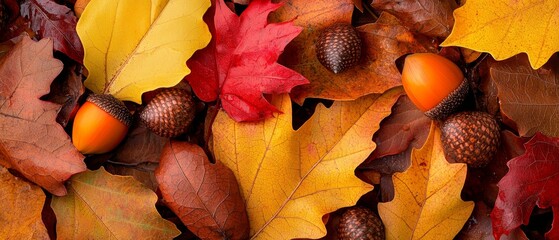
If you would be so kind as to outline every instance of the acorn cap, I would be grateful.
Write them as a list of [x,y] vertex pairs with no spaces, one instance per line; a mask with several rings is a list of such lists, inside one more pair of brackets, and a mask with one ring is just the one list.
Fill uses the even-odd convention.
[[182,89],[173,88],[169,89],[165,89],[158,93],[147,105],[140,114],[141,119],[150,130],[159,135],[165,137],[176,137],[186,132],[194,119],[196,113],[195,104],[189,91]]
[[362,50],[360,37],[357,31],[349,24],[339,23],[325,29],[318,38],[316,45],[316,51],[319,62],[332,72],[339,73],[355,65],[360,59]]
[[363,207],[353,207],[346,210],[343,214],[340,220],[338,227],[338,238],[341,240],[381,240],[385,239],[385,232],[383,224],[380,218],[371,210],[367,208]]
[[129,127],[132,121],[132,116],[127,108],[124,103],[113,96],[109,94],[93,94],[89,95],[86,101],[92,103],[118,120],[125,125]]
[[488,164],[490,160],[494,157],[498,149],[500,142],[500,135],[499,126],[495,119],[490,114],[483,112],[462,112],[451,116],[442,123],[441,130],[441,139],[444,152],[447,159],[462,163],[466,163],[472,167],[482,167]]
[[456,111],[459,107],[465,100],[469,91],[469,86],[468,81],[464,78],[460,85],[433,108],[425,112],[424,114],[433,119],[441,120],[447,118],[451,114]]

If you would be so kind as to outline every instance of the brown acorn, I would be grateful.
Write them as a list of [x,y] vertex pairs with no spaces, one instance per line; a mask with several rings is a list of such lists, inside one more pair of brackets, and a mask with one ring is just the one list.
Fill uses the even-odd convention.
[[495,156],[500,142],[500,135],[499,126],[495,119],[490,114],[483,112],[462,112],[453,115],[444,121],[441,127],[441,139],[444,152],[447,159],[462,163],[466,163],[472,167],[482,167],[488,164],[491,159]]
[[381,240],[385,239],[385,232],[383,224],[380,218],[371,210],[367,208],[363,207],[356,206],[348,209],[344,212],[340,220],[338,228],[338,238],[341,240]]
[[165,89],[158,93],[147,105],[140,114],[141,119],[152,132],[164,137],[176,137],[186,132],[189,126],[192,122],[196,113],[195,104],[189,91],[182,89],[173,88],[171,89]]
[[355,65],[360,59],[362,50],[360,37],[357,31],[349,24],[336,24],[324,30],[320,35],[316,44],[316,51],[319,62],[332,72],[339,73]]

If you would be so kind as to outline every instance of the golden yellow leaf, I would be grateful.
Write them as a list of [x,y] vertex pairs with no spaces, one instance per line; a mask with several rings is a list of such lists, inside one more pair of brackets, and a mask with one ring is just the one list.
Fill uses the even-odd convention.
[[490,53],[497,60],[503,60],[522,52],[527,52],[532,68],[536,69],[545,64],[552,54],[559,50],[559,0],[549,0],[537,1],[529,0],[497,0],[493,1],[479,0],[468,0],[464,5],[454,11],[455,22],[454,27],[449,37],[440,46],[459,46],[469,48],[477,51]]
[[353,174],[355,169],[376,148],[371,136],[378,130],[381,120],[390,114],[391,107],[402,93],[402,88],[395,88],[382,95],[372,95],[350,102],[336,102],[329,109],[322,106],[317,107],[315,114],[298,131],[292,129],[291,101],[288,95],[275,96],[272,102],[284,113],[264,121],[252,123],[239,123],[229,118],[223,110],[218,113],[213,126],[213,146],[216,159],[231,168],[238,179],[241,191],[246,203],[251,226],[250,235],[252,239],[272,239],[317,238],[324,236],[327,232],[321,219],[323,215],[339,208],[354,205],[361,196],[373,188],[359,179]]
[[207,25],[203,22],[202,17],[210,5],[210,0],[92,0],[88,4],[77,25],[77,31],[85,50],[84,64],[89,71],[89,75],[85,83],[86,87],[97,93],[108,93],[122,100],[128,100],[141,103],[141,93],[163,87],[171,87],[180,82],[183,77],[190,73],[185,63],[195,51],[207,45],[211,37]]
[[88,171],[72,176],[68,188],[68,194],[63,197],[53,197],[51,206],[57,217],[57,239],[171,239],[180,234],[174,224],[162,218],[157,211],[155,207],[158,198],[156,194],[131,177],[127,177],[111,175],[102,168],[95,171]]
[[395,192],[395,197],[393,201],[386,203],[380,203],[378,207],[379,213],[385,226],[387,239],[452,239],[460,231],[474,209],[474,203],[461,201],[460,194],[466,177],[467,169],[466,164],[459,163],[451,164],[446,161],[441,145],[440,130],[432,123],[430,133],[423,147],[419,150],[414,149],[411,156],[412,162],[410,168],[403,173],[398,173],[393,176]]

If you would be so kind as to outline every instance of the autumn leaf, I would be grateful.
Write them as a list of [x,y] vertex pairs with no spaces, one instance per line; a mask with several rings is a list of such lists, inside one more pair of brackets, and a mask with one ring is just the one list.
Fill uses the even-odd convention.
[[428,137],[423,147],[412,151],[412,165],[403,173],[396,173],[393,177],[395,191],[395,197],[393,201],[386,203],[378,203],[379,213],[386,228],[387,239],[451,239],[457,234],[468,219],[474,208],[473,202],[465,202],[459,197],[466,177],[467,169],[466,164],[459,163],[451,164],[446,161],[441,144],[440,131],[433,123]]
[[249,225],[244,202],[240,194],[239,188],[234,173],[219,161],[212,165],[201,147],[185,142],[170,141],[165,147],[161,156],[160,165],[155,174],[165,202],[180,218],[187,228],[202,239],[248,239]]
[[[468,240],[489,240],[494,239],[493,236],[492,224],[490,216],[491,208],[487,206],[484,202],[476,202],[474,210],[470,218],[460,233],[453,239]],[[529,240],[521,229],[517,229],[507,237],[503,236],[498,240]]]
[[[536,205],[540,208],[547,208],[552,207],[554,220],[558,218],[559,194],[556,184],[559,180],[559,157],[559,139],[548,137],[538,132],[530,141],[525,144],[526,151],[523,155],[513,158],[508,163],[509,171],[501,180],[498,184],[499,188],[499,192],[498,197],[491,215],[493,226],[493,234],[497,240],[501,235],[506,234],[517,228],[522,224],[527,225],[532,211]],[[555,221],[553,221],[551,230],[545,234],[546,239],[559,239],[559,231],[555,225]]]
[[413,147],[417,148],[421,147],[427,137],[431,120],[411,102],[407,96],[402,96],[393,107],[392,114],[381,123],[381,128],[375,134],[373,139],[378,146],[370,157],[370,159],[380,158],[385,156],[398,154],[407,150],[410,143]]
[[84,55],[84,52],[82,44],[76,32],[76,26],[77,20],[75,16],[68,7],[58,4],[52,0],[25,0],[21,6],[21,15],[31,20],[31,29],[38,34],[38,38],[51,38],[54,43],[54,49],[63,53],[78,63],[82,63]]
[[356,66],[341,73],[335,74],[324,67],[317,59],[315,44],[317,37],[323,29],[337,22],[350,24],[354,4],[350,0],[338,1],[316,1],[310,2],[302,0],[289,0],[285,6],[272,15],[273,19],[280,21],[294,19],[296,25],[305,27],[305,29],[292,43],[288,45],[281,60],[287,66],[297,71],[310,80],[311,84],[295,87],[291,95],[295,102],[302,104],[306,98],[319,98],[337,100],[352,100],[371,93],[382,93],[391,88],[401,85],[401,77],[394,62],[398,58],[407,53],[418,52],[429,52],[428,44],[417,40],[411,31],[407,29],[393,16],[387,13],[382,14],[377,22],[361,26],[357,28],[363,42],[363,56]]
[[195,71],[185,78],[192,87],[195,93],[201,100],[209,102],[219,98],[224,110],[234,119],[238,121],[252,121],[270,117],[278,110],[266,100],[264,94],[276,94],[288,92],[295,86],[308,83],[306,79],[298,73],[281,65],[276,62],[284,47],[296,36],[300,33],[301,28],[294,27],[292,22],[274,23],[268,23],[267,18],[270,12],[280,8],[281,4],[273,4],[268,0],[253,0],[239,17],[229,10],[222,0],[217,0],[215,8],[210,9],[215,12],[215,17],[211,20],[211,13],[208,20],[210,29],[214,36],[208,47],[196,53],[187,64]]
[[553,53],[559,50],[557,42],[559,38],[559,29],[553,26],[559,25],[559,16],[557,12],[559,8],[559,1],[530,1],[526,0],[514,1],[498,1],[468,0],[464,5],[454,11],[455,24],[451,34],[440,46],[459,46],[482,52],[488,52],[497,60],[503,60],[522,52],[527,53],[532,68],[537,69],[546,63]]
[[94,92],[111,94],[120,100],[128,100],[141,103],[141,93],[163,87],[170,87],[179,83],[184,76],[191,72],[184,64],[195,51],[206,46],[211,37],[206,25],[201,19],[210,4],[209,0],[166,0],[134,1],[116,0],[110,1],[94,0],[88,4],[77,25],[77,31],[85,49],[84,64],[89,71],[89,75],[84,85]]
[[46,39],[36,42],[24,37],[11,51],[0,60],[0,133],[0,163],[6,167],[16,169],[28,179],[41,186],[53,194],[60,196],[67,194],[63,182],[73,175],[86,170],[82,155],[74,147],[65,131],[55,120],[60,107],[56,104],[39,100],[40,97],[47,94],[51,83],[62,69],[62,62],[53,58],[53,42]]
[[41,213],[45,199],[45,195],[41,189],[37,186],[27,182],[10,174],[7,169],[0,166],[0,207],[3,211],[0,211],[0,221],[2,225],[0,228],[0,236],[5,239],[49,239],[47,231],[41,217]]
[[79,108],[78,100],[81,97],[85,90],[82,81],[82,75],[75,72],[79,66],[73,65],[67,65],[51,85],[51,92],[46,96],[43,99],[62,105],[62,108],[58,114],[56,121],[65,127],[74,116]]
[[421,0],[405,0],[401,1],[383,0],[374,0],[371,4],[375,9],[388,12],[395,16],[407,27],[419,33],[432,37],[438,37],[445,38],[450,34],[454,21],[452,14],[457,5],[455,0],[437,0],[431,1]]
[[74,176],[70,179],[68,187],[68,195],[61,197],[54,197],[51,204],[57,219],[57,239],[168,239],[172,238],[180,233],[172,223],[165,220],[160,216],[155,208],[157,198],[156,194],[132,178],[111,175],[102,168],[95,171],[88,171]]
[[523,57],[517,56],[506,61],[494,63],[490,69],[491,78],[495,83],[497,87],[499,101],[502,113],[515,122],[513,127],[517,127],[520,136],[532,136],[538,131],[550,136],[559,136],[559,125],[555,122],[559,117],[559,67],[559,58],[554,57],[549,63],[537,70],[533,70],[529,65],[528,61]]
[[371,136],[379,127],[380,121],[390,114],[391,107],[402,93],[402,88],[395,88],[382,95],[371,95],[352,102],[336,102],[328,109],[320,105],[313,116],[300,128],[295,132],[292,127],[291,102],[288,95],[275,96],[272,102],[284,113],[264,121],[253,123],[238,123],[231,119],[222,111],[218,113],[213,126],[213,148],[216,159],[232,169],[239,183],[241,191],[246,203],[251,226],[250,235],[252,239],[320,238],[327,233],[322,220],[322,216],[337,209],[355,204],[359,197],[373,188],[354,176],[354,170],[376,148]]
[[112,161],[130,166],[137,165],[144,163],[158,163],[161,152],[166,142],[168,142],[168,138],[162,137],[149,130],[143,122],[139,121],[135,121],[133,125],[134,127],[129,131],[127,136],[115,151],[114,157],[112,157]]

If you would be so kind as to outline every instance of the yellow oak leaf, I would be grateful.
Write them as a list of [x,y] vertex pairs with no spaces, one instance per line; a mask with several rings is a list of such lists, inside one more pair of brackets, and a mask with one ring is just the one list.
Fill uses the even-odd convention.
[[490,1],[482,0],[468,0],[464,5],[454,11],[455,24],[451,34],[440,46],[459,46],[482,52],[488,52],[497,60],[503,60],[522,52],[527,52],[532,68],[536,69],[545,64],[552,54],[559,50],[559,10],[559,1],[553,0],[534,1],[530,0],[519,0],[515,1],[505,0]]
[[393,176],[395,195],[393,201],[379,204],[378,209],[386,230],[387,239],[452,239],[460,231],[474,209],[474,202],[464,202],[460,197],[461,191],[466,178],[467,170],[466,164],[460,163],[451,164],[446,161],[442,149],[440,137],[440,130],[432,124],[429,136],[421,149],[413,149],[411,159],[413,164],[403,173],[398,173]]
[[162,218],[157,211],[155,207],[158,198],[155,193],[132,177],[111,175],[102,167],[95,171],[88,171],[72,176],[69,182],[68,193],[65,197],[53,197],[51,206],[56,215],[57,222],[56,227],[57,239],[171,239],[181,233],[174,224]]
[[96,93],[108,93],[122,100],[128,100],[141,103],[141,93],[163,87],[170,87],[179,83],[191,71],[186,67],[186,62],[196,50],[200,49],[207,45],[211,37],[209,30],[202,17],[210,5],[210,0],[91,0],[84,11],[77,25],[77,31],[85,50],[84,64],[89,71],[89,75],[84,85]]
[[223,110],[218,113],[213,126],[213,147],[216,159],[231,168],[239,182],[241,192],[246,203],[250,224],[250,239],[273,239],[318,238],[327,234],[321,216],[337,209],[355,204],[361,196],[373,188],[353,175],[355,169],[376,147],[371,137],[379,128],[380,121],[390,114],[392,106],[403,93],[402,88],[395,88],[382,95],[370,95],[351,102],[336,102],[329,109],[319,104],[314,115],[296,132],[292,127],[291,100],[287,94],[276,95],[271,102],[284,113],[260,122],[239,123],[230,118]]

